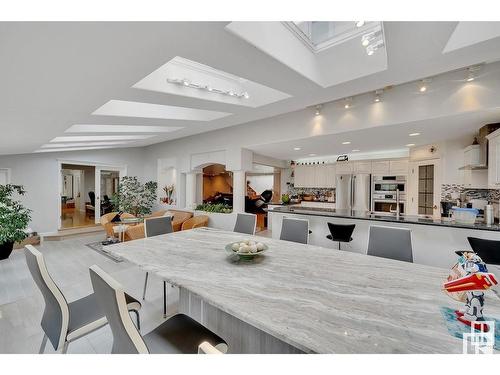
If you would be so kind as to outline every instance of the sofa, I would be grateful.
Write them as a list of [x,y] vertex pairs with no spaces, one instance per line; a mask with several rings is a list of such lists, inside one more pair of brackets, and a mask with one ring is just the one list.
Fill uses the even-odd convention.
[[[170,210],[166,211],[159,211],[154,213],[146,218],[157,217],[162,216],[167,212],[173,216],[172,223],[173,228],[174,232],[176,231],[180,231],[184,222],[193,217],[193,213],[192,212],[177,210]],[[140,239],[145,237],[144,223],[132,226],[126,229],[125,236],[125,241],[131,240]]]

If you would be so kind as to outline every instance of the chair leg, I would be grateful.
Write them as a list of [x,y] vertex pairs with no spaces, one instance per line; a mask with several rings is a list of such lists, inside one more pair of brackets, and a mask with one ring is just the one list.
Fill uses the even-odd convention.
[[167,294],[166,281],[163,281],[163,314],[163,318],[166,318],[167,316]]
[[338,250],[341,250],[341,244],[339,240],[338,245]]
[[61,350],[61,354],[67,354],[68,347],[69,343],[68,341],[65,341],[63,346]]
[[147,287],[149,272],[146,272],[144,286],[143,295],[142,299],[145,300]]
[[141,329],[140,322],[140,318],[139,311],[137,310],[131,310],[136,316],[136,326],[139,332]]
[[44,334],[39,350],[39,354],[43,354],[45,350],[47,341],[48,340],[48,336],[45,334]]

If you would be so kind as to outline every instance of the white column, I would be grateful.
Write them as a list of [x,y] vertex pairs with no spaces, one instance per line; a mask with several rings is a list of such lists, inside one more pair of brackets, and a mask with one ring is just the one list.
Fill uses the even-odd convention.
[[189,209],[193,209],[196,207],[197,203],[197,172],[189,172],[187,173],[186,174],[186,196],[185,194],[186,200],[186,208]]
[[233,212],[245,212],[245,207],[246,185],[246,171],[239,170],[237,171],[233,171]]

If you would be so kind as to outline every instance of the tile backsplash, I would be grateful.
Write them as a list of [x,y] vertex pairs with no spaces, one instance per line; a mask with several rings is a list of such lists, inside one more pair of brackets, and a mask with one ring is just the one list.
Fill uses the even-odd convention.
[[460,194],[465,193],[468,199],[484,199],[493,202],[498,202],[500,199],[500,189],[472,189],[460,184],[442,184],[441,189],[441,200],[453,200],[459,198]]

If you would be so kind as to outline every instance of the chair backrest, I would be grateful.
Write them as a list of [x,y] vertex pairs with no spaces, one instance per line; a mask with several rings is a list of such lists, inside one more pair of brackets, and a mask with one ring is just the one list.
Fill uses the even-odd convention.
[[149,351],[141,335],[134,324],[129,314],[124,292],[122,287],[118,282],[96,265],[90,267],[90,276],[97,302],[103,310],[112,331],[113,339],[112,354],[147,354]]
[[254,235],[255,234],[256,224],[256,215],[252,214],[244,213],[238,213],[237,215],[236,222],[234,228],[234,232],[242,233],[250,235]]
[[477,253],[486,264],[496,265],[500,265],[500,241],[483,239],[471,237],[467,237],[472,250]]
[[332,236],[332,240],[336,241],[345,242],[350,242],[352,234],[355,228],[355,224],[337,224],[331,223],[327,223],[331,236]]
[[172,221],[172,216],[163,216],[161,217],[156,217],[145,219],[144,221],[145,237],[151,237],[171,233],[173,232]]
[[93,206],[95,206],[95,193],[93,191],[89,191],[88,196],[89,194],[90,204]]
[[280,237],[280,240],[283,240],[306,244],[308,243],[309,231],[309,221],[304,219],[287,218],[285,217],[282,221],[282,225]]
[[380,226],[370,226],[369,235],[369,240],[367,254],[370,255],[408,262],[413,262],[412,248],[411,233],[410,229]]
[[32,246],[27,244],[24,251],[29,270],[36,284],[41,292],[45,302],[45,307],[41,323],[42,328],[56,351],[65,343],[69,320],[69,308],[66,299],[49,274],[42,253]]
[[191,218],[185,221],[182,225],[182,230],[187,230],[195,228],[207,226],[208,225],[209,217],[205,215],[199,215]]

